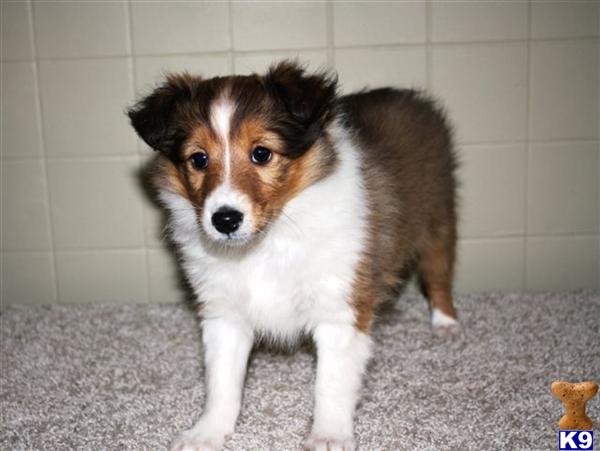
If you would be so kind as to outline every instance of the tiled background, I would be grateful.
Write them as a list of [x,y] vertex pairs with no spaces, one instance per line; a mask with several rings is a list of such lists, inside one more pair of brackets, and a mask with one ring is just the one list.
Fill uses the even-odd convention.
[[160,215],[145,199],[134,175],[150,154],[131,131],[123,111],[140,93],[146,92],[164,71],[186,69],[208,75],[259,71],[278,58],[297,55],[311,67],[332,66],[338,70],[345,92],[365,86],[392,85],[428,88],[444,102],[456,127],[462,165],[462,216],[457,290],[462,292],[486,290],[560,290],[599,287],[599,23],[600,1],[516,1],[318,2],[274,3],[244,2],[183,3],[130,1],[107,2],[2,1],[2,138],[2,302],[172,302],[182,298],[174,262],[162,243]]

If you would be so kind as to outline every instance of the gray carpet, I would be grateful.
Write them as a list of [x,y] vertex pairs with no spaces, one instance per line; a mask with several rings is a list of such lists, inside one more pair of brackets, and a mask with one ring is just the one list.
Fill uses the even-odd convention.
[[[556,428],[563,407],[550,394],[550,382],[559,378],[575,381],[600,377],[600,295],[588,292],[563,295],[485,295],[460,297],[457,302],[466,334],[447,341],[431,336],[424,300],[408,296],[380,318],[375,332],[376,348],[358,411],[356,431],[361,450],[557,449]],[[122,450],[162,450],[179,430],[190,426],[199,413],[204,396],[198,327],[191,311],[182,305],[4,307],[1,316],[1,388],[0,449],[5,450]],[[293,355],[260,349],[253,354],[247,380],[243,410],[234,436],[226,444],[228,450],[299,450],[310,424],[314,359],[310,349],[304,347]],[[589,403],[588,410],[597,430],[600,419],[600,395]]]

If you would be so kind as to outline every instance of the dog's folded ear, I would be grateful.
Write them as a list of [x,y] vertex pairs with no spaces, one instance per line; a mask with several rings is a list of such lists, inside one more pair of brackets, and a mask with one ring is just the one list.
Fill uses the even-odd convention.
[[294,135],[298,138],[303,138],[294,143],[296,153],[301,153],[312,145],[333,116],[333,112],[337,89],[337,75],[324,72],[307,75],[304,68],[295,62],[285,60],[270,67],[264,79],[266,88],[272,97],[283,105],[293,122],[286,124],[292,128],[287,130],[288,134]]
[[201,79],[183,72],[183,74],[172,74],[168,76],[166,81],[155,89],[152,93],[143,98],[127,111],[132,125],[138,134],[151,148],[162,152],[170,158],[174,157],[183,135],[176,125],[175,120],[177,110],[190,101],[194,94],[194,87]]

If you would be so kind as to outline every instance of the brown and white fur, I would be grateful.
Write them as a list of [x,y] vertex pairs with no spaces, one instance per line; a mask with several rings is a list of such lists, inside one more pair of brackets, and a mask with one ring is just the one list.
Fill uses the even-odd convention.
[[[295,63],[283,62],[272,67],[266,75],[232,76],[204,80],[187,74],[169,76],[163,84],[128,111],[134,128],[149,146],[159,151],[154,179],[160,201],[169,212],[171,237],[181,253],[183,269],[201,304],[207,397],[200,421],[176,438],[172,450],[218,450],[233,429],[240,410],[247,360],[256,336],[288,344],[307,334],[315,341],[318,357],[313,425],[305,447],[312,450],[354,450],[353,415],[371,346],[369,334],[377,305],[398,294],[400,285],[411,269],[416,269],[431,306],[433,326],[454,328],[457,324],[451,295],[455,242],[455,163],[449,130],[440,111],[422,95],[410,90],[382,89],[337,97],[335,78],[324,74],[308,74]],[[252,159],[261,152],[271,158],[261,164]],[[236,213],[222,225],[223,211]]]

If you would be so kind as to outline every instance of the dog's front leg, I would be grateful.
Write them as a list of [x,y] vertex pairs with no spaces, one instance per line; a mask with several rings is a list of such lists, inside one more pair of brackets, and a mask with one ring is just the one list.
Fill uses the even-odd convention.
[[306,449],[318,451],[324,450],[331,451],[351,451],[355,449],[355,445],[353,437],[353,421],[355,406],[358,398],[364,371],[370,355],[370,337],[366,334],[355,329],[352,325],[332,324],[322,324],[316,327],[313,335],[317,349],[317,370],[315,392],[315,406],[312,432],[306,443]]
[[243,386],[248,358],[253,342],[252,332],[239,323],[225,319],[219,318],[203,320],[203,336],[206,378],[206,399],[204,411],[198,422],[190,429],[182,433],[175,441],[172,447],[172,451],[214,451],[220,449],[224,442],[227,435],[232,433],[241,407]]

